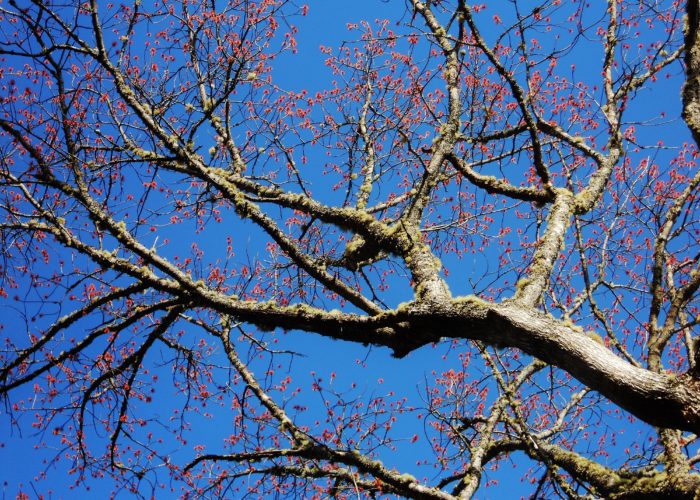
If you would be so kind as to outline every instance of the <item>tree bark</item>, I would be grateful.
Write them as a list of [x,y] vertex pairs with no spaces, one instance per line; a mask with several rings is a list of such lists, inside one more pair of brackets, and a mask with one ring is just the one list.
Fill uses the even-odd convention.
[[692,133],[696,144],[700,145],[700,28],[700,0],[688,0],[686,7],[687,11],[685,43],[686,82],[683,89],[683,117]]
[[517,348],[548,363],[562,368],[584,384],[600,393],[634,415],[652,425],[700,433],[700,380],[689,373],[679,376],[654,372],[636,367],[622,359],[577,328],[528,308],[521,308],[513,304],[496,305],[468,303],[454,307],[452,311],[428,312],[424,315],[419,312],[410,322],[421,328],[436,330],[434,325],[442,325],[442,336],[468,338]]
[[445,338],[457,338],[481,341],[491,345],[514,347],[547,363],[561,368],[590,388],[597,391],[632,414],[651,425],[700,433],[700,380],[690,372],[682,375],[659,373],[632,365],[587,335],[581,328],[547,315],[533,308],[520,306],[512,301],[499,304],[489,303],[474,297],[463,297],[444,303],[413,303],[399,307],[396,311],[369,317],[337,313],[328,313],[310,308],[297,307],[260,309],[245,312],[238,310],[221,311],[263,327],[278,327],[314,332],[331,338],[389,347],[397,357],[403,357],[421,347]]

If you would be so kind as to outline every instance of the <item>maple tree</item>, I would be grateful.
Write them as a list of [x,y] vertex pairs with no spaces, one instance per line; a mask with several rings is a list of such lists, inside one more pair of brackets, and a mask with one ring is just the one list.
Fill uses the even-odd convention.
[[[522,492],[535,497],[695,498],[700,487],[700,358],[697,332],[700,276],[697,146],[700,142],[700,54],[698,1],[610,0],[599,5],[551,0],[469,6],[464,0],[394,1],[397,19],[349,24],[346,43],[320,49],[328,72],[327,88],[297,90],[275,66],[295,59],[297,28],[309,8],[281,0],[87,2],[13,1],[0,5],[0,159],[3,325],[0,385],[10,426],[26,422],[57,435],[76,481],[109,475],[118,487],[146,495],[165,487],[185,496],[403,496],[413,498],[471,498],[480,487],[499,487],[488,473],[510,459],[527,463]],[[441,353],[414,397],[336,389],[335,374],[313,374],[309,388],[294,355],[295,338],[338,339],[327,356],[340,356],[348,343],[388,350],[403,363],[430,346]],[[419,440],[427,442],[418,477],[392,466],[394,450]],[[217,442],[202,442],[197,429],[212,421],[225,434]],[[631,421],[640,432],[619,451],[615,444]],[[395,429],[397,420],[413,422],[413,432]]]

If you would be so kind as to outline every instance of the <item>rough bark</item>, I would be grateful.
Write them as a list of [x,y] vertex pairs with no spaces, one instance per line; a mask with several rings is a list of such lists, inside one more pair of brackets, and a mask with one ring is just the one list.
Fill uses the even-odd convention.
[[632,365],[585,334],[581,328],[544,314],[534,309],[522,307],[514,303],[492,304],[473,297],[454,299],[448,303],[412,304],[406,305],[393,312],[369,318],[338,314],[328,314],[308,308],[291,307],[286,310],[272,308],[242,313],[240,309],[227,311],[242,320],[252,322],[265,327],[281,326],[285,328],[312,331],[332,338],[389,347],[397,357],[404,357],[416,349],[444,338],[461,338],[475,340],[494,345],[515,347],[550,364],[564,369],[587,386],[599,392],[637,417],[652,425],[700,433],[700,380],[690,373],[680,376],[655,372]]
[[700,1],[696,0],[688,0],[687,5],[687,21],[685,39],[685,44],[686,82],[683,89],[683,117],[692,133],[696,143],[700,145],[700,24]]

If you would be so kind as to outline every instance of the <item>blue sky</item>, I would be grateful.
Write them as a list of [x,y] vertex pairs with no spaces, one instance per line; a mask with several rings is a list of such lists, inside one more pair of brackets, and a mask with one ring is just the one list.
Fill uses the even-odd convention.
[[[363,399],[391,393],[408,396],[410,405],[421,406],[426,383],[442,371],[457,365],[461,346],[451,349],[447,346],[424,348],[399,361],[385,350],[323,339],[315,335],[291,332],[280,336],[279,347],[301,353],[300,357],[283,357],[277,362],[286,367],[279,371],[282,377],[287,369],[294,374],[294,383],[307,388],[312,384],[312,371],[329,383],[330,373],[337,374],[331,387],[340,393],[351,394],[351,386],[355,384],[354,394]],[[275,80],[284,81],[285,88],[314,90],[328,85],[331,77],[323,65],[323,57],[319,52],[319,45],[334,46],[351,37],[346,31],[346,24],[364,19],[387,18],[396,19],[397,12],[403,12],[403,0],[360,0],[352,2],[340,0],[310,1],[309,16],[297,20],[299,52],[295,57],[283,57],[276,65]],[[113,485],[109,480],[91,479],[87,481],[89,491],[82,485],[76,490],[70,489],[75,477],[66,474],[71,464],[64,460],[47,466],[44,461],[54,456],[60,448],[56,436],[37,434],[25,426],[20,429],[9,426],[6,418],[1,422],[5,429],[0,455],[4,497],[11,498],[20,490],[30,494],[52,490],[51,498],[78,498],[92,495],[102,498],[112,491]],[[402,415],[392,434],[399,439],[396,452],[380,455],[387,465],[433,480],[434,476],[430,466],[416,467],[416,461],[424,459],[431,461],[433,457],[426,439],[424,425],[415,419],[417,411]],[[532,465],[516,453],[509,463],[487,476],[501,482],[498,498],[517,497],[523,490],[521,476]],[[226,434],[229,417],[226,412],[213,409],[212,420],[193,416],[193,422],[200,426],[197,442],[211,443],[211,451],[216,451],[217,444]],[[618,449],[644,439],[648,431],[646,427],[629,425],[618,441]],[[672,107],[679,100],[641,97],[639,106],[652,116],[654,105]],[[322,407],[317,394],[309,391],[301,400],[309,405],[309,419],[313,421],[313,409]],[[470,293],[464,274],[453,275],[454,289],[460,293]],[[579,73],[599,63],[600,53],[580,61]],[[627,421],[623,418],[610,420],[611,428],[598,430],[600,433],[616,431]],[[678,80],[671,80],[667,85],[667,95],[678,96]],[[395,304],[408,299],[405,290],[398,290],[390,299]],[[448,258],[445,262],[449,267],[459,270],[466,262]],[[14,328],[21,333],[24,324],[5,324],[5,332]],[[167,376],[158,388],[166,398],[168,393]],[[31,387],[16,392],[15,396],[31,397]],[[250,240],[249,251],[254,255],[263,250]],[[173,446],[173,457],[180,452],[184,458],[190,450],[185,446],[180,451]],[[185,228],[169,228],[171,238]],[[33,481],[46,470],[49,479]],[[203,248],[214,248],[215,241],[203,242]],[[667,127],[669,137],[682,132]],[[416,432],[420,436],[417,443],[408,443]],[[44,449],[34,450],[38,443],[45,443]],[[488,489],[478,498],[490,498]],[[148,410],[158,415],[158,407]],[[122,493],[119,497],[128,498],[130,494]],[[26,422],[30,420],[28,415],[21,418]],[[478,255],[471,265],[477,265]],[[669,113],[677,114],[677,107]]]

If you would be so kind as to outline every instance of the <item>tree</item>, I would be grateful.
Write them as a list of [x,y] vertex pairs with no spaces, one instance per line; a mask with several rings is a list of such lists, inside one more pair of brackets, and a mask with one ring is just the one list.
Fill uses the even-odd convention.
[[[697,146],[700,142],[700,55],[698,1],[609,0],[605,6],[555,0],[471,6],[462,0],[391,1],[397,18],[349,25],[348,43],[322,49],[330,84],[319,91],[294,88],[275,65],[294,64],[296,26],[308,9],[285,0],[202,2],[69,3],[10,0],[1,9],[2,284],[4,333],[0,379],[10,424],[21,425],[30,414],[35,427],[58,435],[77,479],[110,475],[118,486],[145,495],[164,487],[192,496],[403,496],[413,498],[469,498],[488,482],[489,470],[509,460],[529,464],[523,491],[536,497],[695,498],[700,488],[700,363],[697,338],[700,274]],[[411,397],[339,390],[317,373],[310,387],[323,403],[312,406],[293,349],[296,341],[319,336],[335,339],[333,356],[351,344],[388,350],[408,365],[417,352],[434,347],[444,359],[424,368],[427,384]],[[412,435],[433,447],[422,479],[392,467],[392,451]],[[208,423],[227,428],[218,442],[197,442],[197,430]],[[639,431],[623,452],[615,447],[629,421]],[[394,430],[397,419],[414,421],[414,433]]]

